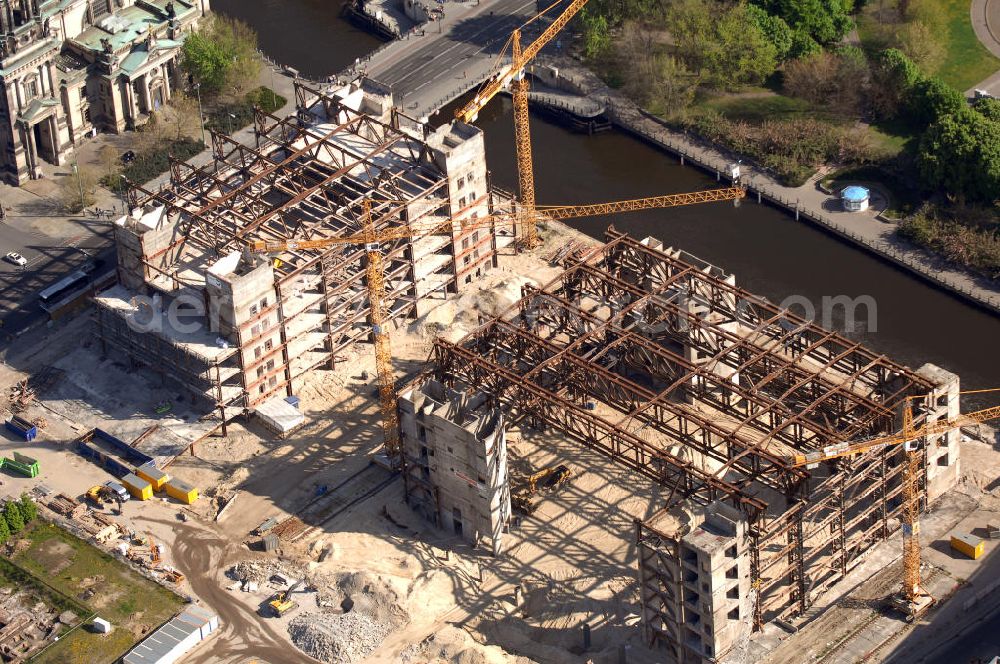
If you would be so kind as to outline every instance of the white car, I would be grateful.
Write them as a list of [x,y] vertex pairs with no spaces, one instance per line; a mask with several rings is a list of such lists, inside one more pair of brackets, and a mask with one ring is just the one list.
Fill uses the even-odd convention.
[[5,259],[10,262],[21,267],[27,266],[27,261],[21,254],[12,251],[5,255]]

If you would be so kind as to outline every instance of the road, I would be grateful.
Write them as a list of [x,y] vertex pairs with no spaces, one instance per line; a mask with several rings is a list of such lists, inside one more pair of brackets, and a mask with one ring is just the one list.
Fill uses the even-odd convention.
[[111,227],[106,222],[67,218],[77,234],[61,239],[26,230],[18,217],[9,217],[0,224],[0,253],[5,254],[10,251],[21,253],[28,261],[28,265],[22,268],[4,261],[0,270],[0,339],[4,340],[47,319],[48,314],[41,309],[38,302],[38,293],[93,259],[97,259],[99,271],[111,266],[115,261]]
[[[407,113],[418,117],[431,114],[449,101],[476,86],[492,69],[498,55],[504,47],[512,31],[522,25],[538,11],[537,0],[494,0],[490,2],[456,4],[447,2],[443,21],[428,24],[400,40],[387,45],[352,71],[362,70],[374,79],[391,86]],[[536,21],[524,32],[522,43],[527,44],[545,25]]]
[[317,661],[289,645],[287,638],[279,634],[260,616],[247,606],[234,600],[219,582],[222,572],[236,560],[245,557],[238,542],[226,541],[199,526],[179,522],[167,524],[177,533],[171,551],[174,565],[185,575],[193,593],[219,615],[221,629],[210,641],[207,647],[198,649],[184,660],[190,664],[203,664],[225,662],[245,662],[252,658],[275,664],[311,664]]

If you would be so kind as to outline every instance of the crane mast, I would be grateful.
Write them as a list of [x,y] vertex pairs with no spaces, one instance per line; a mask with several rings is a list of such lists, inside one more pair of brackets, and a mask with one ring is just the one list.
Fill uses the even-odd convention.
[[[810,453],[794,455],[788,459],[791,467],[813,467],[823,462],[905,444],[905,468],[902,476],[903,510],[902,514],[903,558],[902,604],[911,619],[932,603],[932,599],[921,587],[920,568],[921,562],[919,512],[919,481],[923,451],[913,443],[919,439],[946,433],[962,426],[977,424],[1000,418],[1000,405],[946,419],[923,424],[915,427],[911,401],[919,397],[909,397],[904,405],[902,430],[898,433],[865,441],[838,443]],[[1000,391],[1000,389],[976,390],[975,393]]]
[[[386,329],[385,280],[384,258],[380,244],[385,242],[453,229],[453,224],[458,223],[463,230],[490,227],[498,222],[512,224],[524,218],[519,214],[496,214],[468,220],[439,220],[425,224],[415,223],[377,231],[372,212],[372,199],[365,197],[362,202],[361,233],[313,240],[252,241],[249,246],[250,251],[261,253],[273,253],[299,249],[323,249],[338,245],[363,245],[366,257],[366,277],[379,392],[380,409],[384,433],[384,448],[391,464],[395,464],[401,455],[398,417],[390,338]],[[691,194],[679,194],[592,205],[552,207],[553,216],[560,219],[583,217],[634,210],[670,207],[695,203],[739,199],[745,196],[745,189],[736,187]]]
[[[528,102],[529,82],[525,73],[526,66],[566,25],[584,6],[588,0],[573,0],[566,8],[530,45],[523,49],[521,43],[521,27],[514,30],[509,41],[511,48],[511,63],[498,69],[497,73],[487,82],[467,105],[456,111],[455,118],[468,123],[475,121],[481,109],[505,87],[509,87],[513,100],[516,157],[518,172],[519,196],[523,214],[521,218],[523,243],[531,248],[538,243],[535,214],[535,193]],[[544,12],[530,20],[539,18]]]

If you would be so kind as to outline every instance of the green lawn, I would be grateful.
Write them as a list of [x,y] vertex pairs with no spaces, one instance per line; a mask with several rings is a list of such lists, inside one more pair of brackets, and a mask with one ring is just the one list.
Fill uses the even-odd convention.
[[714,110],[731,120],[741,120],[756,124],[769,119],[784,119],[796,116],[809,115],[814,115],[805,101],[766,91],[761,91],[748,94],[717,96],[707,100],[698,105],[704,108]]
[[970,14],[970,0],[937,0],[948,15],[948,21],[946,50],[947,56],[938,73],[943,80],[963,92],[994,73],[1000,69],[1000,60],[993,56],[978,40],[972,26]]
[[32,662],[59,664],[95,664],[114,661],[140,639],[140,633],[152,631],[174,615],[184,603],[182,599],[161,586],[137,574],[106,553],[47,522],[40,520],[19,536],[32,540],[30,548],[16,555],[13,561],[23,569],[36,576],[48,586],[113,624],[115,628],[109,636],[98,635],[79,628],[42,653]]

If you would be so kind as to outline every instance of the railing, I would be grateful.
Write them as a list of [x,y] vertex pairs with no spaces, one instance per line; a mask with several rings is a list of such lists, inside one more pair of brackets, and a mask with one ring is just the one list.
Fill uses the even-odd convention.
[[[773,188],[759,181],[745,181],[748,190],[756,193],[760,196],[832,231],[918,274],[928,280],[969,300],[974,303],[1000,313],[1000,296],[981,289],[942,273],[931,264],[931,260],[918,250],[903,251],[886,241],[865,237],[815,210],[803,206],[800,201],[786,198]],[[676,141],[660,132],[655,132],[622,117],[621,107],[610,100],[606,99],[608,109],[617,124],[651,142],[676,154],[682,158],[718,174],[725,173],[727,164],[723,160],[704,153],[696,154],[689,143]],[[659,121],[664,132],[672,131]],[[639,109],[629,109],[639,114]]]

